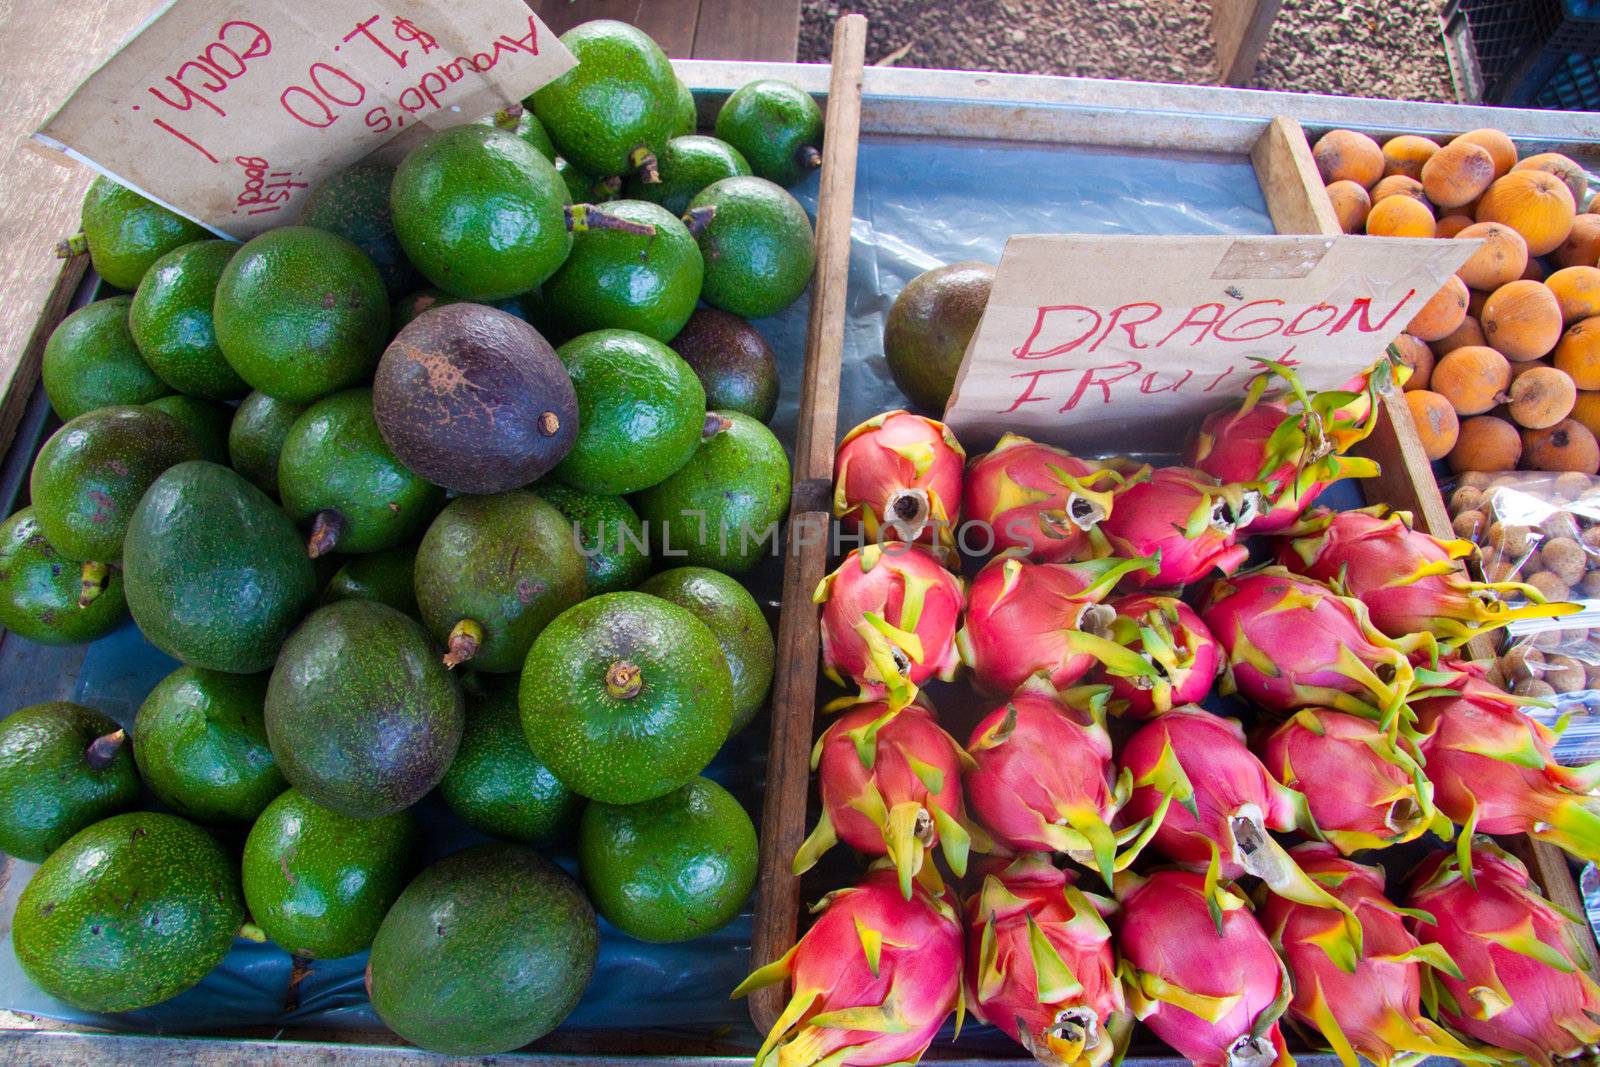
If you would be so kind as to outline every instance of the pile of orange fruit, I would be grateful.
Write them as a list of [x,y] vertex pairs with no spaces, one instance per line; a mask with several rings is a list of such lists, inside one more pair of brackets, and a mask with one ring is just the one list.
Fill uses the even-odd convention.
[[1583,167],[1563,154],[1548,152],[1522,158],[1509,136],[1494,128],[1469,131],[1443,143],[1421,135],[1398,135],[1381,144],[1360,132],[1338,129],[1319,137],[1312,152],[1343,231],[1384,237],[1477,238],[1486,242],[1408,324],[1394,346],[1412,370],[1405,394],[1429,459],[1446,459],[1454,471],[1525,469],[1600,472],[1600,225]]

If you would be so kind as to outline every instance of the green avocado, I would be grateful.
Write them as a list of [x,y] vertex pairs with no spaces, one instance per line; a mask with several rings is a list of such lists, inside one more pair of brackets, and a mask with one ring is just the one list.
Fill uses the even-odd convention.
[[405,545],[358,556],[345,561],[332,576],[323,590],[323,603],[344,599],[368,600],[382,603],[413,617],[419,614],[414,587],[416,545]]
[[104,406],[141,404],[167,394],[170,389],[143,360],[129,327],[130,296],[118,296],[90,303],[65,317],[51,334],[42,357],[41,378],[53,411],[64,421]]
[[134,296],[129,313],[129,327],[144,361],[167,385],[178,392],[212,400],[228,400],[242,397],[250,388],[229,365],[216,343],[212,319],[215,291],[222,272],[240,246],[231,241],[203,240],[179,247],[158,259],[149,269]]
[[814,264],[813,232],[805,209],[781,187],[761,177],[732,177],[715,182],[692,199],[688,214],[706,264],[701,297],[707,303],[751,320],[776,315],[798,299],[808,286]]
[[389,337],[389,302],[378,268],[359,248],[341,236],[308,226],[289,226],[270,230],[246,242],[227,265],[217,286],[213,317],[216,339],[232,368],[253,388],[281,400],[303,404],[370,377]]
[[278,469],[283,444],[293,424],[305,410],[307,406],[274,399],[261,392],[252,392],[240,403],[233,416],[228,433],[228,452],[232,467],[263,492],[275,499],[278,495]]
[[551,862],[525,846],[493,842],[459,851],[432,865],[410,883],[386,915],[374,941],[367,970],[367,986],[372,1004],[381,1020],[404,1039],[429,1050],[450,1055],[487,1056],[515,1050],[553,1030],[578,1004],[595,968],[600,936],[592,908],[575,882]]
[[433,285],[467,300],[491,301],[520,294],[541,284],[565,260],[572,243],[565,216],[567,189],[551,162],[516,134],[489,126],[468,124],[438,131],[413,148],[397,170],[391,198],[396,231],[409,258]]
[[469,660],[480,671],[503,673],[520,671],[529,647],[550,620],[586,596],[586,570],[571,524],[557,509],[531,492],[515,490],[484,497],[464,496],[448,504],[423,536],[416,557],[415,590],[424,624],[449,650],[445,662],[452,667]]
[[531,749],[570,788],[583,796],[616,804],[638,803],[667,793],[698,775],[726,740],[732,714],[732,679],[714,634],[687,609],[641,592],[617,592],[594,597],[566,611],[547,627],[529,650],[519,695],[524,730]]
[[883,352],[895,384],[918,407],[934,413],[942,413],[950,397],[964,354],[986,307],[996,269],[987,263],[964,261],[927,270],[910,281],[896,297],[885,322]]
[[55,432],[40,449],[31,474],[30,487],[35,519],[55,550],[70,559],[110,563],[121,558],[124,538],[133,509],[156,478],[175,464],[200,457],[200,451],[180,424],[164,413],[140,406],[120,406],[97,409],[72,419]]
[[0,721],[0,850],[26,862],[42,862],[76,832],[96,822],[139,803],[139,777],[124,732],[113,719],[83,705],[62,700],[26,706]]
[[675,76],[676,88],[676,120],[673,136],[686,136],[696,133],[698,125],[697,109],[693,93],[683,81]]
[[12,945],[25,975],[48,994],[82,1011],[128,1012],[166,1001],[198,983],[226,957],[245,918],[237,866],[212,835],[176,815],[135,811],[106,818],[73,835],[40,866],[20,896],[12,923]]
[[444,503],[444,491],[402,465],[382,438],[374,415],[371,388],[357,388],[334,394],[315,403],[292,426],[281,451],[278,486],[286,513],[309,529],[309,554],[315,558],[334,550],[357,554],[390,548],[416,537]]
[[737,149],[715,137],[697,135],[675,136],[663,149],[659,159],[660,181],[653,184],[645,183],[637,174],[629,178],[626,187],[627,196],[657,203],[675,216],[682,216],[695,196],[709,185],[723,178],[751,175],[751,167]]
[[440,794],[448,806],[471,827],[493,836],[531,844],[555,839],[575,824],[582,802],[530,751],[523,731],[517,701],[516,678],[479,675],[480,693],[468,689],[466,723],[459,752],[440,785]]
[[234,675],[192,667],[180,667],[160,681],[142,703],[133,726],[135,755],[141,775],[160,801],[180,814],[204,823],[250,823],[287,785],[268,746],[264,724],[265,675]]
[[532,94],[531,103],[561,156],[592,175],[625,175],[641,169],[648,171],[679,122],[677,82],[669,59],[649,36],[627,23],[601,19],[583,23],[562,34],[560,40],[577,59],[579,64]]
[[131,517],[123,549],[125,589],[130,610],[148,641],[186,664],[234,673],[255,673],[271,667],[286,634],[308,608],[316,592],[315,574],[295,525],[271,500],[235,472],[205,461],[190,461],[170,468],[151,485]]
[[355,819],[321,806],[292,788],[275,798],[258,817],[244,845],[241,869],[244,896],[252,918],[273,942],[294,956],[313,959],[336,959],[368,949],[388,909],[399,895],[413,869],[417,835],[414,817],[406,810],[373,819]]
[[406,257],[395,232],[391,211],[391,190],[396,168],[376,163],[358,163],[323,179],[307,196],[299,224],[325,230],[347,239],[362,251],[377,269],[388,295],[392,298],[416,288],[421,282],[420,274]]
[[[699,297],[703,267],[699,248],[681,220],[661,206],[641,200],[617,200],[598,212],[582,205],[573,209],[575,238],[572,250],[565,262],[543,285],[542,299],[548,311],[568,334],[610,328],[631,330],[664,342],[675,336],[692,313]],[[641,234],[617,229],[618,221],[648,230]]]
[[557,158],[555,148],[542,124],[533,114],[530,107],[522,105],[512,105],[497,111],[478,122],[514,133],[525,141],[553,164]]
[[104,176],[97,176],[90,185],[81,208],[82,230],[95,271],[110,285],[131,291],[139,286],[148,269],[162,256],[179,247],[211,236],[205,229]]
[[696,310],[670,345],[699,376],[706,393],[706,404],[709,409],[738,411],[768,423],[776,410],[780,385],[780,372],[772,349],[762,334],[747,322],[735,315],[712,307],[701,307]]
[[318,609],[287,639],[271,675],[266,700],[266,732],[273,753],[290,784],[316,802],[353,818],[376,818],[409,808],[441,780],[456,752],[463,728],[462,697],[420,625],[389,606],[370,601],[342,600]]
[[218,402],[181,394],[174,394],[148,402],[144,407],[167,414],[183,426],[197,447],[199,458],[222,465],[229,463],[228,440],[234,409]]
[[753,822],[736,799],[723,786],[698,776],[676,790],[652,800],[626,805],[593,802],[585,808],[579,829],[578,862],[588,893],[600,914],[628,936],[651,942],[674,942],[690,940],[717,931],[736,918],[755,885],[759,844]]
[[775,659],[775,640],[758,602],[739,581],[723,573],[704,567],[678,567],[655,574],[638,586],[638,590],[672,602],[693,612],[714,634],[728,663],[733,684],[732,734],[738,732],[752,720],[765,701],[773,679]]
[[823,119],[821,109],[811,96],[791,83],[773,79],[763,79],[748,83],[731,94],[720,109],[715,122],[716,135],[741,151],[757,175],[783,186],[791,186],[820,166]]
[[723,411],[708,413],[707,432],[695,454],[674,475],[636,496],[635,504],[650,529],[661,556],[738,575],[749,571],[763,555],[775,553],[781,523],[788,510],[791,482],[789,461],[781,444],[764,424],[739,412]]
[[578,437],[564,459],[554,469],[555,476],[567,484],[592,493],[614,495],[630,493],[658,483],[682,466],[697,448],[706,417],[703,387],[690,367],[664,343],[632,331],[615,329],[585,333],[556,350],[570,377],[577,397],[579,413]]
[[[16,512],[0,524],[0,625],[25,639],[48,645],[69,645],[93,640],[115,629],[127,615],[121,570],[98,563],[85,564],[66,559],[49,542],[37,525],[33,507]],[[86,592],[90,594],[87,604],[82,600]]]
[[648,575],[651,567],[648,534],[637,514],[623,497],[592,494],[549,480],[536,485],[537,494],[556,507],[577,530],[579,549],[586,562],[588,595],[631,589]]

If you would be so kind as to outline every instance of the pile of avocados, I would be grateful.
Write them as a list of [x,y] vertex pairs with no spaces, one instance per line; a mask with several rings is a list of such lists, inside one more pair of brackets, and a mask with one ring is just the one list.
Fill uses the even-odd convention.
[[[60,424],[38,451],[25,506],[0,524],[0,625],[33,642],[70,645],[106,636],[130,616],[149,644],[180,662],[125,723],[72,701],[30,705],[0,720],[0,849],[39,866],[21,894],[10,930],[18,962],[40,989],[82,1011],[129,1012],[172,998],[205,978],[241,937],[276,943],[302,967],[369,951],[365,984],[378,1017],[407,1041],[446,1054],[487,1056],[518,1048],[555,1028],[577,1004],[596,966],[601,918],[635,939],[676,942],[718,930],[741,911],[756,878],[756,831],[740,802],[702,773],[726,742],[759,714],[773,679],[774,641],[763,609],[741,580],[774,553],[791,494],[789,457],[767,425],[778,404],[777,358],[752,320],[777,315],[805,292],[814,264],[811,220],[786,187],[819,166],[823,116],[810,96],[785,82],[756,81],[729,96],[710,135],[698,133],[694,101],[655,42],[624,23],[597,20],[562,35],[579,64],[516,106],[427,136],[395,168],[359,163],[310,191],[301,219],[238,244],[213,235],[102,177],[92,184],[70,252],[85,249],[114,294],[68,315],[44,349],[42,384]],[[450,813],[449,836],[488,840],[440,858],[413,806],[433,794]]]

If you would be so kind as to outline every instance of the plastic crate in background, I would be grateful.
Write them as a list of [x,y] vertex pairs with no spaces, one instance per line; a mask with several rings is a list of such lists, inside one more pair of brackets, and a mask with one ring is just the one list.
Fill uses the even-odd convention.
[[1600,110],[1600,0],[1450,0],[1442,15],[1445,37],[1458,87],[1468,96],[1486,103],[1566,110]]

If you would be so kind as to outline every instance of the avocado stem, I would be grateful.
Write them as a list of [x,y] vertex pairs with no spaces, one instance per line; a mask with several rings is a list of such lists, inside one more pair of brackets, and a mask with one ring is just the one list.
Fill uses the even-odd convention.
[[622,179],[618,176],[610,176],[596,181],[592,187],[592,191],[596,198],[603,201],[617,198],[622,190]]
[[609,230],[647,237],[654,237],[657,231],[653,224],[635,222],[608,214],[589,204],[567,205],[564,209],[567,227],[571,232],[580,233],[596,230]]
[[236,936],[256,943],[264,943],[269,940],[265,931],[253,922],[245,921],[236,932]]
[[109,567],[103,562],[87,562],[82,565],[80,576],[80,592],[78,603],[79,608],[86,608],[107,588],[109,581]]
[[641,669],[625,660],[615,662],[608,668],[605,678],[606,691],[613,699],[624,700],[635,698],[642,689],[643,682]]
[[498,128],[513,131],[519,126],[524,110],[520,103],[512,103],[494,113],[493,124]]
[[817,147],[807,144],[799,147],[796,153],[796,160],[802,168],[808,170],[820,168],[822,161],[822,156]]
[[307,544],[308,556],[313,559],[321,557],[335,548],[346,527],[346,521],[342,513],[331,509],[325,509],[315,514]]
[[85,252],[89,249],[86,234],[80,231],[71,236],[58,242],[55,247],[55,255],[59,258],[66,259]]
[[480,624],[470,619],[462,619],[455,624],[447,638],[447,651],[442,660],[446,667],[452,669],[476,655],[484,638],[484,632]]
[[715,217],[716,205],[704,205],[699,207],[692,208],[683,215],[682,219],[691,236],[698,237],[709,225]]
[[124,729],[119,728],[111,732],[95,738],[88,746],[85,753],[85,759],[89,767],[94,770],[103,770],[110,765],[126,740],[126,733]]
[[639,172],[641,180],[644,184],[658,184],[660,179],[657,159],[647,146],[642,145],[635,148],[629,155],[629,162],[631,167]]
[[702,440],[708,439],[731,428],[733,424],[732,420],[724,415],[713,411],[706,414],[702,429]]
[[548,437],[556,435],[561,427],[561,421],[559,416],[556,412],[547,410],[540,415],[539,422],[539,430],[542,435]]

